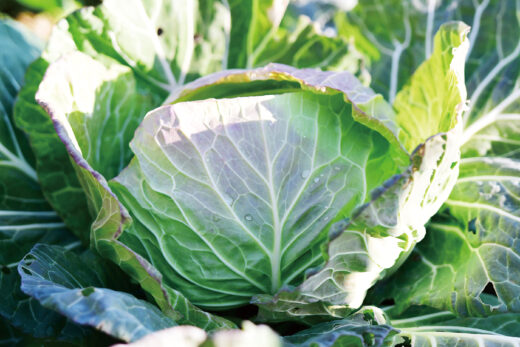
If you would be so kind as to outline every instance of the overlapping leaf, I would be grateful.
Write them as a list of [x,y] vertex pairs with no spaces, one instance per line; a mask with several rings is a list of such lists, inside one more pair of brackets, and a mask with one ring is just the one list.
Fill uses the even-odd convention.
[[417,315],[412,315],[406,314],[404,318],[396,319],[391,319],[391,324],[401,331],[398,335],[394,337],[394,343],[408,344],[412,346],[449,346],[454,345],[466,347],[473,346],[516,346],[520,345],[520,338],[517,337],[520,330],[520,315],[512,313],[505,313],[483,318],[456,318],[449,312],[434,312]]
[[154,331],[160,330],[175,325],[175,322],[166,316],[156,307],[127,293],[104,288],[114,281],[111,274],[104,270],[102,262],[91,253],[85,253],[80,256],[61,247],[42,244],[37,244],[24,258],[19,265],[18,270],[22,279],[21,289],[27,294],[35,298],[44,306],[62,314],[78,324],[91,326],[119,339],[130,341],[136,340]]

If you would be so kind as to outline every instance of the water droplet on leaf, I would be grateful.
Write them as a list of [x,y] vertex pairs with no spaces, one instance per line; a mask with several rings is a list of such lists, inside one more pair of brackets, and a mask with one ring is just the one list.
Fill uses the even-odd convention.
[[309,170],[305,170],[301,173],[301,177],[304,179],[306,178],[310,175],[310,171]]
[[244,216],[245,220],[250,221],[254,220],[253,219],[253,217],[249,214],[247,214]]

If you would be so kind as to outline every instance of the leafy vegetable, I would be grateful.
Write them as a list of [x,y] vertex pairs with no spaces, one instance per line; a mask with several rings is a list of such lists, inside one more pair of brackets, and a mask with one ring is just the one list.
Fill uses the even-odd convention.
[[169,327],[175,324],[172,320],[165,316],[155,307],[147,302],[137,299],[130,294],[103,288],[109,286],[111,281],[110,275],[92,253],[85,253],[80,256],[57,246],[50,246],[38,243],[24,258],[17,267],[22,279],[21,289],[26,293],[36,298],[43,306],[57,311],[79,324],[92,326],[113,336],[126,341],[136,340],[151,332]]
[[449,312],[444,311],[418,315],[413,315],[406,318],[392,320],[392,325],[397,326],[401,333],[393,338],[395,343],[408,343],[414,346],[444,346],[455,345],[466,346],[483,345],[514,346],[520,343],[520,339],[517,337],[520,326],[520,315],[511,313],[499,314],[485,318],[456,318]]
[[[382,191],[375,194],[369,208],[357,214],[350,230],[331,243],[328,256],[320,251],[327,239],[327,226],[332,220],[352,216],[355,209],[372,200],[369,193],[409,165],[407,156],[396,136],[400,131],[396,123],[406,120],[406,110],[396,115],[384,101],[348,74],[334,74],[308,70],[297,70],[277,65],[250,72],[219,73],[188,85],[180,95],[184,100],[197,99],[203,89],[206,97],[212,84],[251,80],[251,94],[256,93],[254,82],[270,80],[275,91],[279,80],[287,94],[177,104],[149,113],[137,131],[131,146],[136,158],[110,185],[114,192],[110,191],[104,178],[111,176],[104,161],[118,157],[91,155],[93,147],[104,147],[89,134],[99,134],[98,125],[117,121],[117,116],[106,120],[90,117],[99,101],[104,104],[103,87],[113,90],[125,72],[109,69],[79,53],[71,53],[50,66],[37,94],[37,100],[46,108],[88,188],[92,206],[100,213],[93,226],[93,238],[99,251],[124,267],[156,300],[163,310],[178,309],[166,293],[174,291],[173,298],[183,295],[199,306],[216,310],[246,304],[255,296],[263,295],[257,302],[276,312],[281,303],[285,312],[294,312],[308,305],[299,315],[323,315],[331,305],[342,306],[348,311],[359,307],[368,288],[424,235],[423,225],[442,203],[455,178],[458,147],[448,134],[433,139],[417,152],[407,173],[400,179],[392,179]],[[430,70],[446,68],[446,83],[454,95],[441,107],[452,128],[464,97],[464,88],[457,84],[459,62],[465,51],[443,53],[445,45],[457,47],[465,41],[466,28],[457,24],[444,27],[439,37],[438,54],[424,66]],[[400,207],[388,216],[390,224],[374,219],[373,210],[384,209],[388,204]],[[286,290],[270,304],[263,294],[277,294],[285,285],[300,285],[296,292],[284,298]],[[323,263],[327,256],[333,260],[323,270],[302,283],[305,271]],[[392,254],[373,261],[373,253],[384,244],[393,245]],[[409,212],[419,209],[424,219],[410,219],[399,217],[401,209]],[[368,254],[356,268],[344,268],[344,263],[354,264],[361,251]],[[68,100],[55,92],[66,85],[73,87]],[[362,236],[350,254],[344,255],[345,245]],[[372,147],[360,147],[363,138],[371,138]],[[430,188],[435,197],[421,203]],[[331,277],[329,268],[337,269],[339,278]],[[126,207],[137,221],[131,226]],[[135,99],[136,105],[146,108],[146,102]],[[286,300],[298,303],[297,307],[287,307]],[[264,318],[281,320],[284,314],[269,318],[264,312]],[[436,60],[444,59],[453,63],[441,65]],[[209,263],[213,270],[210,274],[205,269]],[[384,167],[385,171],[375,171],[374,167]]]
[[[260,44],[253,37],[262,36],[267,32],[277,46],[292,50],[277,58],[272,56],[273,61],[292,63],[295,56],[306,66],[318,65],[324,67],[338,64],[345,55],[340,53],[325,66],[320,59],[339,49],[345,54],[346,47],[342,39],[325,37],[315,32],[311,24],[299,25],[294,33],[282,28],[278,29],[286,4],[276,2],[268,6],[267,1],[262,4],[262,10],[273,8],[273,18],[256,18],[261,9],[250,10],[255,14],[250,21],[251,34],[240,51],[230,49],[230,41],[237,42],[236,35],[242,36],[241,31],[245,23],[240,22],[249,1],[232,3],[225,1],[160,1],[144,2],[140,0],[125,1],[110,0],[95,8],[84,8],[72,14],[57,25],[41,59],[32,65],[27,74],[29,82],[22,91],[16,109],[17,124],[28,133],[36,157],[37,171],[46,197],[68,226],[84,239],[93,218],[84,214],[87,203],[73,168],[69,163],[66,152],[45,112],[34,100],[34,95],[48,65],[68,52],[78,50],[88,55],[100,64],[127,76],[116,85],[107,86],[105,103],[109,103],[112,99],[119,100],[99,109],[108,117],[114,112],[120,114],[120,123],[97,124],[98,129],[122,134],[112,139],[110,146],[115,152],[106,156],[102,165],[108,166],[99,171],[111,179],[129,162],[131,155],[127,146],[135,129],[146,112],[160,105],[169,92],[198,77],[228,67],[246,66],[244,63],[233,62],[236,56],[255,55],[254,61],[264,54],[266,43]],[[320,53],[316,56],[314,48],[307,45],[309,39],[322,47]],[[134,96],[146,103],[135,109]],[[120,87],[114,96],[113,87]],[[311,54],[314,60],[306,61]],[[101,149],[93,149],[93,155]],[[275,53],[283,53],[281,48]],[[138,26],[132,23],[145,23]],[[98,30],[99,24],[104,29]]]
[[[299,0],[290,5],[287,0],[246,1],[226,0],[105,0],[100,6],[81,8],[58,23],[40,57],[40,44],[10,19],[0,22],[0,157],[3,188],[0,192],[0,296],[0,344],[36,344],[109,345],[112,338],[139,345],[170,343],[197,346],[377,346],[520,345],[518,214],[518,77],[520,62],[519,0],[311,2]],[[302,10],[314,19],[297,15]]]

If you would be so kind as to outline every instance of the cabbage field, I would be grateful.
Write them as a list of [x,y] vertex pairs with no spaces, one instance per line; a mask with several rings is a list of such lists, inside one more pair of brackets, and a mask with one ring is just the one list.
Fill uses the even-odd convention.
[[0,27],[0,346],[147,346],[214,347],[487,346],[520,347],[520,0],[2,0]]

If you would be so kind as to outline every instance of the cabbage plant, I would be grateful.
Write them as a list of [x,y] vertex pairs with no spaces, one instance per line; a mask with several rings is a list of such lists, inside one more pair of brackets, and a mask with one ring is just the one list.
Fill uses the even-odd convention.
[[[517,279],[518,261],[515,113],[518,52],[491,17],[513,25],[519,5],[513,1],[394,3],[388,13],[381,1],[372,0],[336,10],[333,26],[338,35],[324,35],[317,26],[285,1],[133,1],[105,0],[102,5],[80,9],[59,22],[39,59],[37,45],[11,21],[3,21],[5,43],[15,48],[5,50],[8,59],[27,54],[16,75],[3,67],[2,89],[9,92],[2,105],[6,138],[2,142],[5,175],[25,178],[7,187],[24,187],[39,199],[5,196],[5,241],[0,290],[8,299],[0,314],[6,325],[6,341],[28,343],[53,339],[67,343],[108,344],[106,335],[135,344],[156,344],[162,340],[191,345],[336,346],[519,344],[520,328]],[[330,10],[335,5],[313,4]]]

